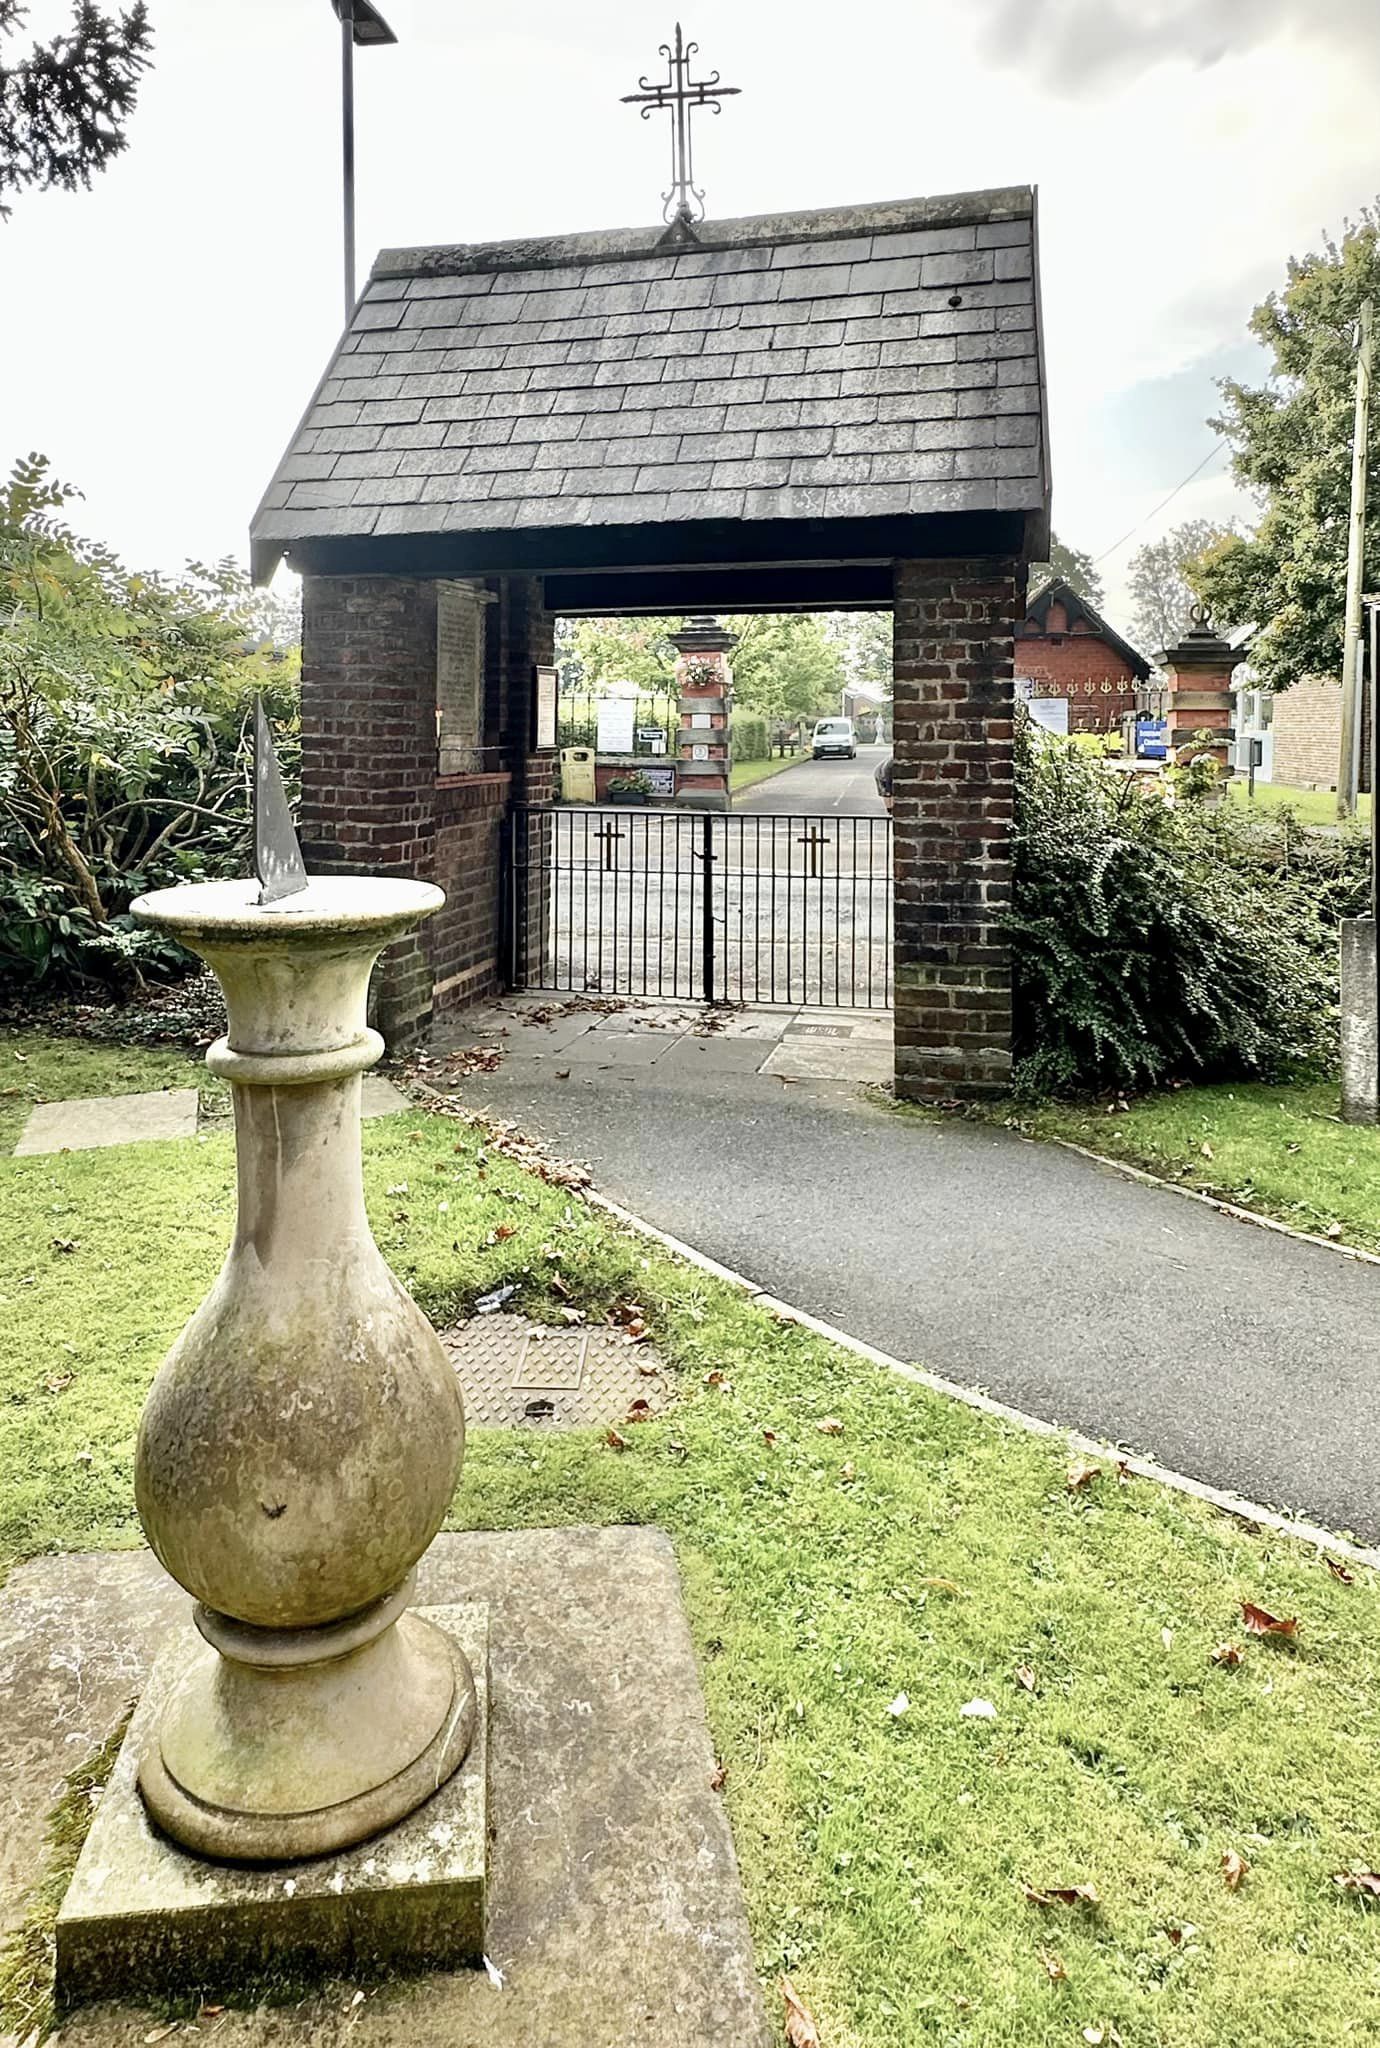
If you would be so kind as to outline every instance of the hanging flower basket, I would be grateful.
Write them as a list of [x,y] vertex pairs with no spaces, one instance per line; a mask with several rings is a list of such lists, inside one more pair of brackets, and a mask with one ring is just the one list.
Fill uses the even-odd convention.
[[698,658],[687,662],[683,674],[683,682],[691,688],[709,688],[721,683],[721,670],[716,662],[702,658]]

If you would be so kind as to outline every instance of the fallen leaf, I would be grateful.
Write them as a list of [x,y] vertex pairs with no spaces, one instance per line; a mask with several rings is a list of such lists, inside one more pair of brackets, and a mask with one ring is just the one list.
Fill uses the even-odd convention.
[[1243,1601],[1240,1606],[1247,1633],[1262,1636],[1276,1635],[1287,1638],[1296,1638],[1299,1624],[1297,1616],[1281,1620],[1250,1602]]
[[1129,1461],[1125,1457],[1117,1460],[1116,1475],[1119,1484],[1128,1484],[1131,1476]]
[[561,1273],[558,1271],[552,1274],[550,1283],[553,1290],[564,1299],[568,1301],[572,1299],[574,1290],[570,1286]]
[[962,1705],[959,1710],[960,1718],[972,1719],[993,1720],[997,1719],[997,1710],[993,1703],[985,1699],[975,1698]]
[[1200,1152],[1201,1156],[1209,1160],[1214,1159],[1214,1154],[1212,1146],[1208,1142],[1204,1141],[1200,1147]]
[[705,1375],[703,1383],[706,1387],[721,1387],[729,1385],[727,1374],[722,1368],[715,1368]]
[[206,2004],[201,2007],[198,2016],[201,2020],[218,2017],[226,2011],[226,2007],[222,2004]]
[[827,1417],[817,1422],[816,1427],[818,1432],[830,1436],[837,1436],[843,1434],[843,1424],[839,1419],[832,1417]]
[[610,1428],[606,1433],[604,1440],[607,1446],[616,1451],[622,1452],[628,1448],[628,1440],[624,1437],[615,1428]]
[[1101,1904],[1099,1896],[1092,1884],[1082,1884],[1066,1886],[1035,1887],[1022,1882],[1020,1889],[1023,1897],[1029,1903],[1042,1906],[1056,1905],[1085,1905],[1094,1909]]
[[1082,1460],[1077,1460],[1069,1466],[1066,1475],[1066,1486],[1069,1491],[1080,1491],[1102,1476],[1102,1467]]
[[762,1434],[764,1442],[771,1446],[775,1446],[779,1440],[778,1434],[774,1430],[768,1429],[763,1429]]
[[142,2037],[146,2048],[152,2048],[152,2044],[160,2042],[177,2031],[181,2022],[173,2021],[153,2028]]
[[1221,1865],[1224,1882],[1228,1890],[1234,1892],[1238,1890],[1249,1869],[1248,1863],[1236,1850],[1229,1850],[1222,1856]]
[[895,1718],[900,1718],[909,1710],[910,1704],[908,1696],[905,1692],[899,1692],[892,1701],[888,1703],[887,1712]]
[[564,1307],[559,1312],[562,1321],[569,1325],[575,1326],[584,1323],[586,1319],[585,1312],[576,1308]]
[[653,1412],[650,1404],[644,1397],[637,1397],[630,1402],[626,1419],[631,1423],[637,1423],[645,1421],[651,1418]]
[[517,1226],[511,1223],[505,1222],[495,1227],[492,1238],[498,1242],[504,1242],[517,1234]]
[[682,1443],[670,1440],[667,1445],[667,1452],[679,1464],[683,1464],[689,1457],[688,1447]]
[[1210,1654],[1209,1660],[1211,1664],[1232,1670],[1242,1664],[1244,1653],[1237,1645],[1229,1641],[1224,1641],[1216,1646]]
[[822,2048],[821,2037],[813,2016],[795,1990],[789,1978],[782,1975],[781,1988],[786,2010],[785,2026],[786,2038],[789,2048]]
[[1167,1653],[1172,1647],[1173,1641],[1173,1632],[1168,1626],[1161,1629],[1161,1639],[1163,1647]]
[[716,1760],[715,1766],[710,1776],[709,1786],[712,1791],[721,1791],[726,1783],[727,1771],[726,1766],[720,1761]]
[[1049,1980],[1053,1983],[1067,1982],[1067,1970],[1061,1958],[1052,1952],[1039,1950],[1041,1963]]
[[1341,1239],[1343,1235],[1343,1226],[1338,1222],[1334,1221],[1327,1226],[1324,1236],[1333,1241]]
[[1373,1871],[1344,1871],[1332,1873],[1332,1882],[1341,1890],[1368,1894],[1372,1896],[1380,1897],[1380,1873]]
[[1330,1574],[1341,1583],[1345,1585],[1351,1585],[1355,1583],[1354,1575],[1340,1559],[1329,1553],[1323,1553],[1323,1560]]
[[920,1584],[926,1588],[953,1597],[963,1597],[963,1588],[950,1578],[930,1576],[921,1579]]
[[555,1078],[561,1081],[569,1080],[571,1069],[569,1069],[555,1071]]
[[482,1960],[483,1966],[489,1983],[494,1990],[501,1991],[505,1988],[505,1980],[503,1972],[491,1961],[487,1954],[482,1954]]
[[843,1484],[851,1483],[856,1476],[853,1462],[845,1462],[840,1471],[840,1479]]
[[56,1395],[64,1391],[73,1384],[75,1377],[73,1372],[69,1371],[52,1376],[45,1381],[45,1389],[48,1393]]
[[1014,1675],[1015,1681],[1019,1687],[1029,1693],[1034,1694],[1038,1691],[1038,1674],[1031,1665],[1022,1664],[1016,1668]]
[[59,1254],[73,1254],[78,1248],[79,1240],[72,1238],[54,1237],[51,1241],[52,1249]]

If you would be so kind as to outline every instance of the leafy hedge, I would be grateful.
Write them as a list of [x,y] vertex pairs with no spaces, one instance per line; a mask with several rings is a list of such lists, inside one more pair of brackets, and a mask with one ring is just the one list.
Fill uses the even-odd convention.
[[1039,734],[1023,716],[1017,730],[1013,911],[1016,1073],[1025,1092],[1144,1087],[1178,1078],[1277,1077],[1291,1068],[1334,1064],[1337,1050],[1338,921],[1368,907],[1369,863],[1365,838],[1308,832],[1284,810],[1259,819],[1230,803],[1212,803],[1189,782],[1172,809],[1158,792],[1132,789],[1072,745]]
[[191,569],[176,583],[131,574],[105,552],[71,533],[61,517],[71,492],[53,482],[41,457],[18,464],[0,493],[0,989],[111,987],[127,993],[146,975],[164,979],[189,967],[191,957],[162,935],[135,927],[127,913],[131,900],[147,889],[247,870],[250,769],[248,726],[255,694],[263,694],[283,738],[288,772],[295,766],[297,655],[281,656],[263,629],[276,623],[233,565]]
[[770,757],[770,737],[767,717],[763,714],[734,708],[730,715],[730,756],[733,761],[750,761],[763,760]]

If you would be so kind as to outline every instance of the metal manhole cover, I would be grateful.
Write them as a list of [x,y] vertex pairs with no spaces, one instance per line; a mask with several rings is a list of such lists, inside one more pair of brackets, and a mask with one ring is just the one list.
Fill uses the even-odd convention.
[[670,1376],[664,1362],[647,1343],[632,1343],[620,1330],[599,1326],[568,1328],[542,1325],[520,1315],[496,1313],[439,1333],[460,1381],[468,1422],[477,1427],[562,1427],[608,1425],[625,1421],[633,1401],[645,1401],[652,1414],[660,1414],[671,1402]]

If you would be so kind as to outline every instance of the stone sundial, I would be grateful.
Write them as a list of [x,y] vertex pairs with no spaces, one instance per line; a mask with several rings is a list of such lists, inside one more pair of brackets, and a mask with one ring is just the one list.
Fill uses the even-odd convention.
[[157,892],[135,902],[134,917],[173,935],[210,964],[224,990],[229,1026],[206,1061],[233,1089],[239,1214],[222,1273],[162,1364],[144,1407],[135,1462],[136,1503],[152,1549],[193,1600],[203,1647],[176,1680],[139,1768],[147,1808],[169,1836],[201,1856],[269,1862],[323,1855],[391,1826],[436,1791],[464,1760],[476,1719],[474,1678],[456,1641],[409,1609],[413,1568],[443,1523],[461,1471],[465,1425],[456,1377],[431,1326],[381,1258],[365,1216],[360,1165],[360,1078],[385,1049],[365,1020],[369,975],[380,951],[442,905],[442,891],[417,880],[306,876],[262,708],[256,712],[255,831],[258,882],[216,881]]

